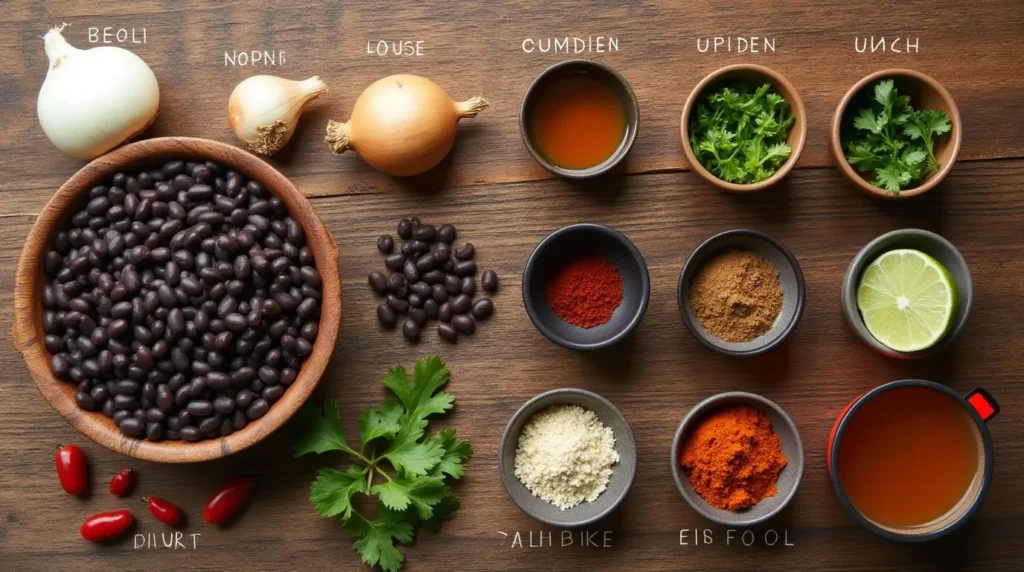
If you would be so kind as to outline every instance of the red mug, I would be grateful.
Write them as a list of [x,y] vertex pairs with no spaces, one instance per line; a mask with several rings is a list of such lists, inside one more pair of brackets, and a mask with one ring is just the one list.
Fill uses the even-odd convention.
[[[999,405],[989,393],[982,389],[974,389],[964,397],[945,386],[934,382],[922,380],[900,380],[881,385],[861,395],[848,404],[837,418],[829,436],[826,459],[830,476],[839,499],[857,522],[866,528],[886,538],[901,542],[921,542],[936,539],[961,527],[979,509],[990,486],[993,472],[993,448],[990,434],[985,424],[999,412]],[[920,525],[901,527],[889,526],[873,521],[857,509],[845,491],[838,467],[840,445],[850,421],[862,406],[885,392],[902,387],[920,387],[932,390],[944,395],[962,407],[971,420],[970,424],[979,444],[977,472],[962,501],[944,515],[932,521]]]

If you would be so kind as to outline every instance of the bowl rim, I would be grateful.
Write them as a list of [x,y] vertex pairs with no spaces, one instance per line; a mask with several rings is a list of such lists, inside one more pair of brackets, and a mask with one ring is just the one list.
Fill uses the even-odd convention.
[[[536,161],[551,173],[570,179],[578,180],[592,178],[607,173],[621,163],[630,152],[636,140],[640,123],[640,108],[638,100],[630,84],[621,73],[606,64],[595,60],[581,59],[570,59],[553,64],[545,69],[533,79],[524,94],[520,107],[519,119],[520,133],[525,145]],[[621,102],[627,110],[627,133],[625,139],[614,153],[601,163],[584,169],[571,169],[558,166],[550,161],[536,148],[530,137],[527,116],[527,107],[536,93],[536,89],[545,79],[560,73],[567,67],[589,67],[597,69],[613,78],[625,91],[628,101]]]
[[[762,523],[776,516],[790,504],[800,486],[806,462],[806,454],[801,436],[795,423],[786,411],[772,400],[754,393],[739,391],[729,391],[713,395],[702,400],[692,407],[678,424],[673,440],[670,457],[671,469],[676,486],[680,494],[693,509],[706,518],[721,525],[748,527]],[[723,401],[734,399],[751,401],[773,410],[782,418],[795,437],[801,463],[796,469],[796,474],[792,487],[777,507],[761,517],[731,521],[721,518],[692,501],[685,492],[683,481],[684,474],[679,463],[679,450],[688,431],[692,425],[710,410],[716,407]],[[791,463],[791,459],[786,460]]]
[[[795,329],[802,316],[806,301],[806,283],[800,265],[792,251],[780,241],[762,232],[750,229],[733,229],[718,233],[704,240],[688,257],[679,275],[676,291],[677,305],[684,324],[694,338],[706,347],[720,354],[735,357],[749,357],[764,353],[782,344]],[[734,350],[721,347],[710,342],[692,322],[686,310],[686,302],[689,298],[689,292],[684,286],[699,269],[696,263],[697,255],[713,247],[715,243],[734,236],[750,236],[767,242],[779,250],[787,260],[795,273],[797,285],[797,296],[796,307],[790,321],[776,338],[762,345],[745,350]]]
[[[499,444],[497,469],[502,483],[509,497],[521,511],[537,521],[550,525],[567,528],[577,528],[599,521],[614,511],[628,496],[635,478],[637,466],[637,447],[636,440],[628,420],[619,408],[606,398],[594,392],[578,388],[564,387],[545,391],[532,397],[520,406],[512,416],[506,426]],[[578,395],[601,403],[622,421],[625,433],[632,445],[627,452],[633,460],[623,492],[610,505],[595,516],[572,523],[555,521],[536,514],[524,507],[512,493],[511,488],[512,479],[518,481],[514,474],[508,474],[504,469],[504,457],[507,446],[511,445],[512,427],[525,415],[527,410],[538,402],[566,395]],[[557,405],[560,403],[552,403],[549,405]],[[620,467],[622,462],[620,453]]]
[[[637,247],[621,232],[613,228],[596,223],[583,222],[571,224],[558,228],[547,235],[536,245],[525,265],[522,280],[522,291],[524,306],[532,323],[547,339],[565,348],[580,351],[592,351],[606,348],[616,344],[627,338],[643,319],[649,303],[651,286],[649,272],[644,258]],[[544,249],[549,247],[551,243],[565,235],[576,232],[596,232],[607,235],[626,247],[630,254],[639,264],[642,289],[640,304],[635,314],[619,332],[607,339],[592,343],[579,343],[563,338],[550,329],[539,320],[535,302],[530,295],[530,286],[540,253]]]
[[[948,240],[936,233],[918,228],[903,228],[884,233],[871,240],[856,253],[847,267],[843,279],[841,289],[841,303],[846,322],[857,338],[882,355],[895,358],[923,358],[939,352],[955,340],[966,326],[973,304],[973,278],[966,260],[957,248]],[[877,254],[869,259],[869,253],[883,243],[891,239],[899,239],[906,237],[919,237],[933,241],[949,252],[962,268],[967,282],[963,285],[958,284],[962,317],[935,345],[913,352],[900,352],[892,349],[878,341],[866,328],[856,302],[857,283],[865,267],[875,260],[881,254]]]
[[[144,460],[167,463],[190,463],[222,458],[260,442],[287,422],[308,398],[316,387],[333,352],[341,322],[341,287],[337,245],[308,200],[286,177],[265,161],[239,148],[213,140],[188,137],[163,137],[143,140],[120,147],[82,166],[52,196],[33,224],[20,254],[15,280],[15,317],[12,335],[15,347],[24,359],[29,373],[43,397],[68,423],[89,439],[117,453]],[[294,381],[279,401],[272,406],[266,415],[228,436],[194,442],[135,439],[122,434],[103,413],[81,410],[66,390],[71,385],[54,377],[49,367],[50,355],[41,342],[41,287],[46,280],[42,268],[43,255],[50,243],[49,234],[64,224],[67,209],[74,207],[95,183],[120,171],[158,162],[173,157],[212,159],[257,180],[288,206],[289,212],[302,226],[322,279],[323,300],[338,300],[336,311],[323,304],[317,340]]]
[[[834,110],[829,123],[829,146],[834,160],[842,174],[860,190],[870,196],[892,200],[899,200],[921,195],[931,190],[946,178],[957,160],[962,144],[961,116],[954,99],[945,87],[931,76],[915,70],[904,68],[888,68],[871,73],[857,81],[844,95]],[[841,138],[842,118],[848,106],[861,91],[874,81],[888,77],[902,77],[920,81],[937,92],[951,110],[950,120],[951,124],[950,143],[954,147],[950,159],[935,173],[918,186],[902,190],[896,195],[868,183],[848,162],[843,151]]]
[[[783,179],[795,166],[805,146],[807,134],[806,110],[803,101],[794,85],[784,76],[778,72],[763,65],[744,63],[723,66],[705,76],[693,89],[685,102],[680,121],[680,137],[684,154],[692,171],[708,182],[724,191],[741,194],[759,191],[774,185]],[[793,101],[787,101],[799,125],[799,135],[797,145],[793,148],[790,156],[771,177],[757,183],[745,184],[732,183],[719,178],[706,169],[697,158],[691,147],[689,139],[689,118],[703,92],[711,85],[725,76],[738,71],[745,71],[757,73],[767,77],[774,83],[782,85],[793,94]]]
[[[906,543],[914,543],[930,541],[947,535],[965,525],[981,507],[990,489],[994,472],[994,445],[987,424],[963,396],[945,385],[923,379],[909,378],[884,383],[865,392],[853,399],[839,415],[831,431],[827,445],[828,472],[838,499],[853,519],[860,525],[886,539]],[[981,476],[983,480],[978,494],[967,511],[954,521],[939,529],[928,533],[916,535],[897,533],[878,526],[856,509],[843,487],[838,468],[840,447],[843,435],[855,413],[865,404],[884,392],[904,387],[922,387],[936,391],[950,397],[966,410],[979,432],[985,457]]]

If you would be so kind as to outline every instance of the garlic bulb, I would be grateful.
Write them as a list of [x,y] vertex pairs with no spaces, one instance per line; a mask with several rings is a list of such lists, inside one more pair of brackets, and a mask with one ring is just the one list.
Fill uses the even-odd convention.
[[120,47],[105,46],[82,50],[69,45],[61,34],[65,24],[50,30],[44,37],[45,51],[51,63],[37,99],[37,111],[40,124],[50,141],[64,153],[83,159],[92,159],[131,139],[149,127],[155,119],[159,105],[159,87],[155,76],[147,64],[137,55]]
[[244,80],[235,87],[229,99],[228,109],[230,125],[247,150],[262,155],[271,155],[279,151],[292,137],[300,115],[307,104],[327,91],[327,86],[318,75],[303,81],[294,81],[268,75],[257,75]]

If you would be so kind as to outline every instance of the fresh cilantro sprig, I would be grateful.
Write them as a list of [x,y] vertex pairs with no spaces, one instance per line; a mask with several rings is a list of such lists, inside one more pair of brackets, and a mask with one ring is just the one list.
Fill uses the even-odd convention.
[[788,103],[782,96],[771,90],[771,84],[764,84],[751,94],[744,84],[719,89],[706,96],[696,109],[696,120],[691,122],[690,136],[691,148],[702,166],[719,178],[731,183],[750,184],[762,181],[772,176],[789,157],[792,150],[786,142],[789,129],[795,120]]
[[[427,435],[428,416],[445,413],[453,407],[454,399],[450,394],[438,391],[449,381],[449,371],[440,357],[435,356],[415,362],[412,383],[404,366],[392,367],[382,381],[397,400],[388,398],[381,407],[364,410],[359,419],[359,449],[349,446],[344,433],[337,403],[332,401],[321,407],[308,404],[301,409],[293,423],[293,453],[297,457],[310,453],[344,452],[355,461],[345,469],[325,468],[319,470],[310,490],[310,501],[322,517],[339,517],[346,530],[355,538],[354,547],[367,565],[378,566],[386,572],[401,570],[404,555],[394,544],[410,544],[418,527],[437,530],[442,522],[453,518],[460,503],[446,480],[462,478],[464,464],[473,453],[469,443],[458,440],[454,429],[442,430],[433,435]],[[377,496],[377,517],[371,518],[359,512],[353,505],[353,498],[359,494]]]
[[942,110],[914,110],[907,95],[899,95],[892,80],[882,80],[874,86],[874,97],[869,106],[861,109],[853,121],[854,132],[844,142],[848,162],[862,172],[874,172],[874,185],[896,195],[903,189],[937,171],[940,166],[934,154],[935,138],[950,131],[951,127],[949,118]]

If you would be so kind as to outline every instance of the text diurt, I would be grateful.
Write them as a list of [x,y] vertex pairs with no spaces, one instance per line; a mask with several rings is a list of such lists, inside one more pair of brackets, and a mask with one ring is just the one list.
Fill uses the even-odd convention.
[[696,546],[718,544],[724,544],[728,546],[737,546],[752,547],[756,545],[772,547],[776,546],[785,547],[791,547],[795,546],[789,535],[788,529],[777,530],[773,529],[756,530],[748,529],[731,529],[717,530],[702,528],[681,529],[679,535],[679,546]]
[[149,550],[196,550],[198,546],[198,539],[202,533],[185,534],[179,530],[171,533],[138,533],[134,535],[133,549],[138,550],[142,549]]

